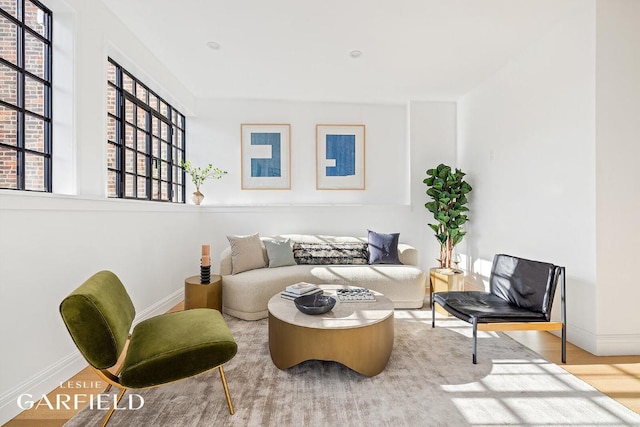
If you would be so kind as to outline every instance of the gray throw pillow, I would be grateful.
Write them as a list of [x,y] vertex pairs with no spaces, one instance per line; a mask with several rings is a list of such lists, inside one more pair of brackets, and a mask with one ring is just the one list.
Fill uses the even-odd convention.
[[266,248],[269,265],[268,263],[269,268],[272,268],[284,266],[296,265],[291,244],[290,239],[284,240],[266,240],[264,243]]
[[246,236],[227,236],[231,248],[232,270],[232,274],[237,274],[246,271],[259,268],[263,268],[267,266],[263,251],[262,244],[258,233]]
[[368,230],[369,254],[369,264],[402,264],[399,259],[398,251],[399,233],[386,234]]

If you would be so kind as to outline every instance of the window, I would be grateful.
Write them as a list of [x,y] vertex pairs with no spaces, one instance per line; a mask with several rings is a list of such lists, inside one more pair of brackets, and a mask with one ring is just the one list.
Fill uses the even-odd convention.
[[180,165],[185,158],[185,117],[169,104],[110,58],[108,62],[107,130],[108,167],[108,196],[114,198],[127,198],[181,203],[185,203],[185,175]]
[[52,192],[52,77],[52,12],[35,0],[0,0],[0,188],[46,192]]

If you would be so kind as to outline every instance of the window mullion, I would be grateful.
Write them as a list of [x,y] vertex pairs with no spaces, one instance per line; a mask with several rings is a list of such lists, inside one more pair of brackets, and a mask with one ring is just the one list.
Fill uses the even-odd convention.
[[116,111],[119,117],[119,121],[116,126],[116,159],[115,163],[117,168],[116,177],[116,185],[115,194],[120,198],[124,197],[124,177],[125,163],[124,159],[125,133],[125,100],[123,94],[123,81],[122,70],[118,67],[116,70]]
[[174,197],[174,157],[173,159],[174,151],[173,128],[173,124],[167,126],[167,139],[170,144],[168,151],[168,160],[167,158],[168,166],[168,172],[167,170],[168,178],[168,198],[171,202]]
[[17,186],[18,190],[22,190],[26,189],[26,173],[25,148],[25,106],[26,102],[25,97],[25,67],[24,48],[25,44],[24,31],[24,0],[17,1],[17,15],[21,23],[16,29],[16,50],[18,71],[17,72],[17,85],[16,100],[18,109],[17,118],[17,166]]
[[155,166],[155,160],[153,155],[153,151],[151,135],[152,135],[151,122],[152,124],[151,116],[151,112],[147,111],[145,114],[145,145],[147,154],[146,157],[146,175],[145,179],[146,185],[146,196],[148,200],[153,200],[153,169]]

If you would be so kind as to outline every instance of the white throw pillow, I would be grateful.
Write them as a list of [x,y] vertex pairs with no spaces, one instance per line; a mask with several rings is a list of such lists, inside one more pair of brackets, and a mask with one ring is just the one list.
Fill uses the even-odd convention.
[[227,236],[231,248],[232,270],[232,274],[236,274],[253,269],[263,268],[267,266],[263,251],[259,233],[246,236]]

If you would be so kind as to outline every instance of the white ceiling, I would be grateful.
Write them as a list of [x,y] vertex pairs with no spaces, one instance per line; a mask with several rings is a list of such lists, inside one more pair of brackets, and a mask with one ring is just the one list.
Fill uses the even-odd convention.
[[[102,0],[197,97],[400,103],[410,100],[454,100],[471,90],[558,22],[584,6],[583,0],[195,0]],[[364,53],[359,59],[351,59],[348,52],[358,49]],[[208,41],[218,42],[222,47],[216,51],[205,46]]]

